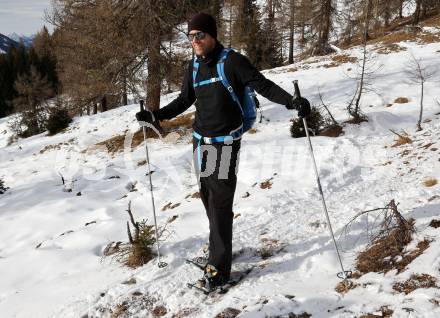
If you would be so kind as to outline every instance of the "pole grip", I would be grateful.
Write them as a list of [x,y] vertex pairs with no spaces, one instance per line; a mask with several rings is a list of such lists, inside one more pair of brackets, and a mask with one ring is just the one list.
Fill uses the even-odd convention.
[[140,107],[140,111],[143,111],[144,109],[144,100],[140,100],[139,103]]
[[295,80],[293,81],[295,93],[294,99],[297,98],[301,98],[301,96],[298,84],[298,80]]

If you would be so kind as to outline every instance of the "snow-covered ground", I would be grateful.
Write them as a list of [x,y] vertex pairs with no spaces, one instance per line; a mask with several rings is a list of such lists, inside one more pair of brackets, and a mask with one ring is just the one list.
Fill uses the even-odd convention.
[[[65,133],[50,137],[43,134],[7,145],[9,135],[8,118],[0,119],[0,177],[10,189],[0,197],[0,317],[148,317],[165,313],[164,317],[214,317],[228,307],[241,311],[238,317],[289,317],[306,312],[315,317],[358,317],[366,313],[377,313],[383,305],[395,311],[393,317],[440,317],[440,289],[418,289],[407,295],[392,290],[393,283],[406,280],[413,273],[426,273],[440,279],[439,230],[427,226],[431,220],[440,216],[439,184],[428,188],[422,182],[428,178],[440,179],[440,108],[434,99],[439,99],[440,62],[440,43],[420,44],[407,42],[399,44],[406,50],[389,54],[379,54],[377,60],[382,66],[372,83],[374,91],[363,96],[362,108],[370,120],[358,126],[346,125],[344,135],[337,138],[313,137],[312,141],[332,223],[337,235],[346,269],[354,269],[356,253],[365,246],[366,227],[363,219],[356,222],[347,235],[342,228],[360,211],[384,206],[394,198],[404,216],[415,218],[418,231],[414,242],[427,237],[433,239],[431,246],[402,273],[368,274],[359,279],[360,286],[343,295],[335,291],[340,268],[326,224],[305,138],[291,139],[289,132],[290,119],[297,114],[261,98],[265,120],[256,126],[258,133],[246,135],[243,140],[235,205],[234,238],[235,266],[252,266],[253,270],[240,284],[221,297],[206,297],[186,288],[186,283],[198,279],[201,272],[185,264],[185,258],[198,255],[208,236],[208,223],[200,200],[187,196],[198,191],[191,164],[192,155],[189,136],[148,140],[159,224],[163,226],[172,215],[178,218],[167,226],[171,234],[161,245],[167,268],[158,268],[155,261],[133,271],[101,255],[109,241],[126,241],[127,206],[130,200],[135,218],[152,220],[152,212],[147,184],[144,146],[130,147],[130,136],[139,128],[133,116],[139,107],[134,104],[89,117],[76,118]],[[266,71],[265,75],[289,91],[293,90],[292,80],[298,79],[303,95],[319,105],[318,88],[336,119],[341,122],[348,119],[345,108],[356,85],[346,74],[355,71],[356,65],[348,63],[333,67],[323,67],[330,61],[328,57]],[[425,107],[423,131],[415,132],[419,109],[420,88],[408,81],[404,69],[410,59],[410,52],[427,67],[438,72],[425,84]],[[112,154],[97,143],[122,134],[126,135],[127,145],[123,151]],[[408,132],[414,143],[392,148],[395,137],[389,129]],[[410,102],[402,104],[392,103],[397,97],[407,97]],[[274,254],[264,259],[258,256],[262,248]],[[343,53],[360,57],[359,47]],[[167,104],[176,94],[162,97],[162,105]],[[162,211],[162,207],[171,202],[179,206]],[[259,185],[266,181],[271,186],[264,188]],[[62,185],[61,174],[67,185]]]

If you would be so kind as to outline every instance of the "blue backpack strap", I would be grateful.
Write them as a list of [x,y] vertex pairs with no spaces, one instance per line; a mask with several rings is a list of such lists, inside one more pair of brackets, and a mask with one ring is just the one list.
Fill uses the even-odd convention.
[[196,82],[196,79],[198,71],[200,65],[199,61],[198,63],[195,57],[193,60],[193,73],[192,71],[193,79],[193,86],[194,88],[214,83],[218,81],[220,81],[223,79],[220,77],[214,77],[204,81]]
[[217,72],[220,79],[225,88],[228,90],[231,95],[232,99],[238,104],[242,113],[243,113],[243,110],[240,101],[238,97],[235,93],[227,78],[225,74],[224,65],[226,59],[230,51],[233,51],[230,49],[226,49],[226,48],[221,52],[219,60],[217,64]]
[[196,84],[196,78],[198,71],[200,63],[196,61],[196,58],[194,58],[193,61],[193,73],[192,71],[193,77],[193,87],[197,87]]
[[220,77],[213,77],[213,78],[195,83],[193,83],[193,86],[194,88],[199,87],[205,85],[211,84],[222,80]]

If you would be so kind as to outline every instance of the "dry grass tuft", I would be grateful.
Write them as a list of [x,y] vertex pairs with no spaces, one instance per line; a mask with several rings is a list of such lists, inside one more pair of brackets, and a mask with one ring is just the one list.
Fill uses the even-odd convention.
[[401,104],[408,103],[409,101],[409,99],[405,97],[399,97],[395,99],[394,102],[395,103]]
[[369,313],[361,315],[359,318],[388,318],[392,317],[393,313],[393,310],[390,309],[386,306],[382,306],[378,311],[377,313],[380,313],[380,315],[374,314]]
[[415,231],[413,219],[407,221],[400,213],[393,199],[385,208],[375,210],[383,210],[383,220],[381,221],[380,228],[375,236],[371,240],[367,248],[358,255],[356,265],[356,269],[363,274],[373,272],[385,273],[393,269],[404,270],[407,265],[416,257],[421,254],[415,253],[405,255],[404,250],[406,246],[412,241],[412,235]]
[[350,56],[345,54],[339,54],[341,55],[337,55],[331,56],[331,63],[322,65],[326,68],[329,68],[336,67],[342,64],[349,63],[356,63],[358,59],[355,57]]
[[358,59],[355,57],[350,56],[345,54],[340,54],[342,55],[335,55],[331,57],[332,61],[336,62],[340,64],[347,63],[356,63]]
[[[161,133],[163,138],[176,134],[179,136],[184,136],[190,134],[191,131],[194,113],[190,113],[188,114],[182,115],[172,120],[166,120],[161,122],[161,127],[163,131]],[[124,142],[126,137],[126,133],[122,135],[118,135],[98,143],[94,146],[105,146],[110,154],[114,154],[117,152],[124,150]],[[131,149],[135,148],[144,142],[143,128],[141,128],[133,134],[131,145],[130,144]],[[160,138],[158,134],[151,129],[147,129],[147,138],[152,138],[156,139]]]
[[333,137],[335,138],[338,137],[344,133],[343,128],[342,126],[338,125],[334,125],[327,127],[320,131],[318,135],[320,136]]
[[394,53],[402,51],[406,51],[407,49],[401,46],[396,43],[393,43],[389,44],[385,44],[377,49],[377,52],[380,54],[387,54]]
[[406,132],[404,131],[400,134],[390,129],[390,131],[396,135],[397,135],[398,139],[394,141],[396,142],[390,147],[396,147],[407,144],[411,144],[412,142],[412,140]]
[[165,131],[169,133],[169,132],[177,130],[183,130],[181,129],[187,130],[192,128],[194,113],[190,113],[188,114],[182,115],[172,120],[166,120],[161,122],[161,126]]
[[402,157],[409,155],[411,152],[411,150],[407,149],[403,151],[400,153],[401,158]]
[[414,30],[402,31],[394,32],[381,37],[379,37],[371,41],[370,43],[382,43],[386,45],[390,45],[402,42],[416,42],[422,44],[426,44],[435,43],[440,41],[440,35],[432,33],[423,31],[419,29],[412,29]]
[[201,198],[200,192],[196,192],[192,194],[191,197],[192,198]]
[[397,31],[399,32],[394,32],[383,36],[373,40],[373,44],[375,42],[386,44],[393,44],[401,42],[410,41],[415,41],[417,38],[418,34],[414,32]]
[[[110,154],[114,154],[120,151],[123,151],[124,147],[124,142],[126,137],[125,133],[124,135],[118,135],[98,143],[87,150],[95,150],[95,149],[99,150],[99,147],[105,147]],[[131,147],[135,148],[143,142],[143,134],[142,130],[136,131],[133,137]]]
[[167,222],[168,224],[174,222],[178,217],[178,215],[174,215],[170,217],[167,219]]
[[285,244],[279,242],[279,240],[266,238],[261,238],[261,246],[256,252],[256,254],[264,260],[269,258],[279,253],[284,249],[285,245]]
[[161,317],[166,315],[168,311],[167,310],[164,306],[160,305],[159,305],[155,307],[152,312],[154,318],[155,317]]
[[292,312],[288,314],[288,317],[291,318],[308,318],[312,317],[312,315],[306,312],[300,313],[301,314],[296,314]]
[[240,310],[234,308],[228,307],[221,312],[216,315],[215,318],[234,318],[238,316],[241,312]]
[[366,116],[362,115],[357,117],[352,117],[352,118],[344,122],[344,123],[356,125],[360,125],[363,122],[368,122],[368,118]]
[[113,309],[111,314],[111,318],[118,318],[126,314],[126,312],[128,309],[127,303],[125,302],[122,303],[117,305],[116,305],[114,309]]
[[172,318],[181,318],[191,316],[199,312],[201,310],[198,308],[185,308],[181,309],[177,312],[172,315]]
[[355,283],[348,284],[348,283],[344,281],[340,281],[335,288],[335,291],[341,294],[345,294],[349,291],[359,286],[359,284]]
[[291,73],[298,71],[298,68],[294,67],[289,67],[291,68],[287,68],[286,71],[287,72],[293,72]]
[[427,149],[431,147],[431,146],[435,144],[436,143],[429,143],[425,145],[424,145],[418,148],[422,148]]
[[422,25],[426,27],[439,27],[440,25],[440,15],[436,15],[436,16],[431,17],[426,20],[422,22]]
[[180,203],[172,204],[174,203],[171,202],[167,203],[167,204],[163,206],[161,210],[164,211],[168,210],[169,209],[173,209],[181,205]]
[[438,183],[437,179],[433,178],[427,178],[427,179],[423,181],[423,185],[427,187],[431,187],[436,185]]
[[439,288],[436,283],[437,283],[437,279],[434,277],[430,275],[426,274],[413,274],[409,279],[403,282],[398,282],[393,285],[393,289],[398,292],[408,294],[419,288]]
[[272,188],[272,184],[274,184],[270,181],[274,178],[271,178],[265,181],[260,183],[260,188],[263,189],[270,189]]

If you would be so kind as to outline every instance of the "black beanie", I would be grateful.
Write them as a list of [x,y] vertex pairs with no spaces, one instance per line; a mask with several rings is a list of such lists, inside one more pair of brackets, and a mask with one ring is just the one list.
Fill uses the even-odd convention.
[[202,31],[209,34],[214,38],[216,39],[217,37],[217,32],[216,21],[213,16],[210,15],[205,13],[199,13],[195,15],[194,15],[191,20],[188,24],[188,33],[193,30],[197,30]]

